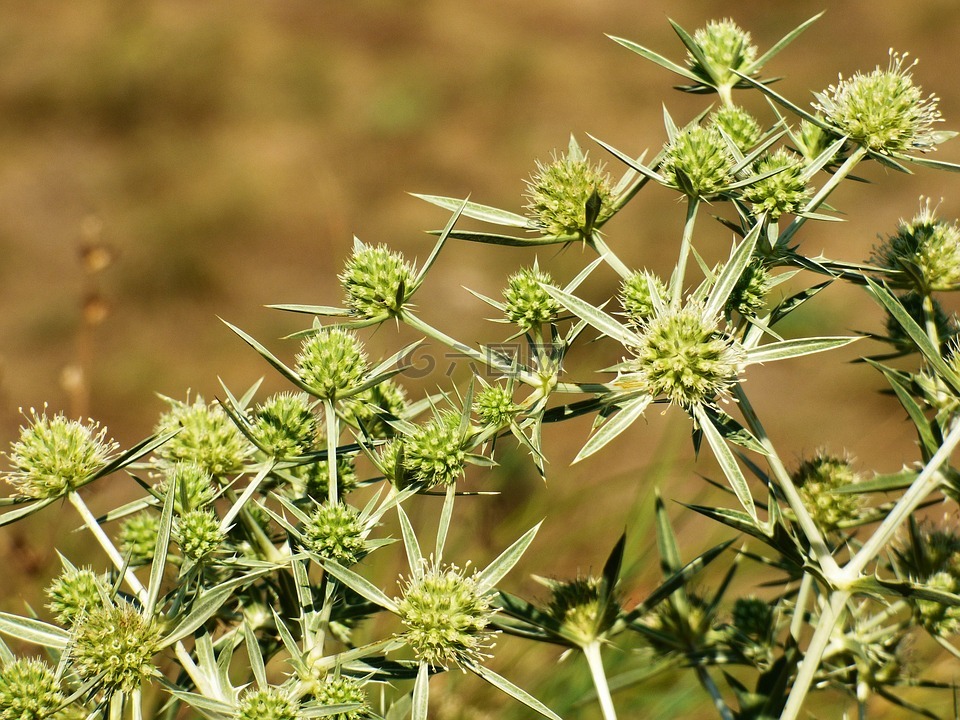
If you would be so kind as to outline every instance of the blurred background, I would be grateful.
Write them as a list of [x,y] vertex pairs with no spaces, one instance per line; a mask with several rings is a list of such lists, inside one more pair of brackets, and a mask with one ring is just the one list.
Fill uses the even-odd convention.
[[[23,406],[97,418],[125,445],[148,435],[165,404],[158,396],[221,395],[218,377],[238,393],[265,374],[264,393],[284,388],[262,360],[217,319],[235,323],[288,359],[297,348],[279,339],[310,321],[264,308],[269,303],[340,304],[337,275],[356,235],[367,243],[388,243],[423,261],[433,244],[423,231],[443,226],[447,214],[406,194],[412,192],[457,196],[519,212],[525,178],[573,133],[589,149],[588,132],[633,155],[663,144],[662,102],[680,124],[692,118],[708,100],[671,91],[677,79],[607,39],[605,33],[627,37],[680,61],[684,53],[666,18],[693,30],[711,19],[730,16],[750,32],[761,51],[825,6],[822,1],[789,3],[637,0],[488,0],[484,2],[365,0],[355,2],[114,0],[56,3],[1,0],[0,43],[0,442],[15,439]],[[568,467],[590,426],[578,423],[548,431],[549,485],[543,486],[522,456],[497,470],[504,494],[477,510],[461,543],[494,550],[539,519],[548,518],[537,546],[552,550],[525,570],[550,576],[599,568],[623,527],[648,521],[655,484],[669,500],[716,500],[696,473],[712,474],[710,463],[693,464],[686,417],[653,412],[599,459]],[[912,437],[874,370],[845,361],[879,349],[864,342],[847,354],[752,369],[747,387],[783,456],[795,462],[821,448],[854,456],[861,471],[892,471],[917,459]],[[960,5],[950,0],[903,2],[852,0],[837,4],[765,69],[765,75],[785,76],[777,89],[801,105],[842,75],[886,64],[889,47],[921,59],[914,76],[926,91],[940,95],[945,129],[960,129],[960,94],[955,83]],[[849,183],[834,197],[847,222],[804,228],[804,251],[863,261],[880,236],[917,212],[919,195],[933,197],[945,218],[960,216],[960,178],[924,170],[905,177],[872,167],[862,173],[872,184]],[[533,261],[533,253],[466,245],[449,247],[417,298],[426,317],[466,341],[502,338],[502,327],[484,321],[490,311],[461,286],[496,297],[507,273]],[[607,228],[610,245],[630,264],[665,272],[673,265],[684,209],[664,190],[650,187]],[[32,534],[49,531],[53,511],[31,526],[3,529],[0,546],[10,570],[2,609],[15,611],[57,567],[56,555]],[[884,318],[861,292],[831,287],[803,316],[821,332],[881,331]],[[628,594],[640,597],[657,582],[650,536],[631,536]],[[727,537],[721,529],[694,523],[670,505],[688,558]],[[659,710],[671,717],[712,717],[706,703],[680,686]],[[538,260],[564,282],[589,258],[574,249],[540,251]],[[703,215],[697,238],[707,258],[726,256],[731,234]],[[408,336],[385,327],[368,339],[372,354],[393,352]],[[584,292],[598,302],[611,294],[613,275],[598,272]],[[452,707],[440,717],[507,717],[513,710],[473,711]],[[947,144],[936,157],[960,162],[960,146]],[[747,105],[769,123],[770,109],[753,97]],[[569,515],[582,516],[577,535],[569,533]],[[71,521],[56,531],[72,544]],[[435,390],[443,374],[419,385]]]

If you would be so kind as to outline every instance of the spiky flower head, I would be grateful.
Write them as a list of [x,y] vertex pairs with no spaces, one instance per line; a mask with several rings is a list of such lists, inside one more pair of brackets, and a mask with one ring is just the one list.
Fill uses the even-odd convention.
[[659,170],[669,185],[692,197],[710,198],[724,191],[734,180],[733,171],[735,161],[725,140],[716,126],[693,125],[679,131],[671,141],[664,146],[664,158]]
[[640,389],[652,397],[665,396],[672,402],[685,408],[713,403],[716,398],[723,397],[737,380],[740,364],[746,356],[742,347],[736,340],[720,333],[717,318],[708,317],[700,305],[693,303],[679,308],[669,308],[663,313],[650,318],[642,327],[637,345],[630,349],[634,357],[624,363],[625,370],[617,380],[617,384],[628,389]]
[[7,663],[0,670],[0,720],[42,720],[53,717],[65,700],[53,671],[45,662],[31,658],[20,658]]
[[338,278],[346,293],[345,304],[354,314],[367,319],[396,315],[411,293],[415,276],[415,268],[404,260],[402,253],[390,250],[386,245],[368,246],[356,240],[353,253]]
[[118,533],[119,549],[124,556],[129,556],[131,565],[142,565],[152,562],[157,550],[157,541],[160,525],[160,517],[153,512],[146,510],[125,518],[122,522]]
[[359,561],[365,553],[366,547],[364,538],[366,531],[363,520],[356,508],[342,503],[318,505],[309,517],[303,528],[302,540],[307,549],[325,559],[333,560],[344,566],[350,566]]
[[960,228],[956,223],[939,219],[928,198],[916,216],[910,221],[900,220],[896,235],[889,237],[875,252],[878,263],[883,267],[904,272],[921,292],[954,290],[960,287]]
[[731,19],[709,21],[706,26],[694,31],[694,41],[699,47],[703,57],[703,62],[688,51],[687,63],[690,70],[708,84],[714,86],[720,85],[732,87],[741,80],[734,71],[748,73],[756,57],[757,49],[752,43],[750,33],[742,29]]
[[44,592],[50,600],[46,607],[51,610],[59,623],[67,627],[72,626],[88,609],[100,605],[107,586],[102,575],[98,575],[88,568],[67,567],[45,588]]
[[365,691],[362,683],[351,677],[343,675],[326,679],[315,689],[314,696],[318,704],[322,706],[351,705],[359,705],[356,709],[330,716],[331,720],[360,720],[365,717],[369,708]]
[[337,327],[319,328],[305,340],[296,359],[298,375],[309,388],[320,398],[333,399],[344,392],[359,384],[368,367],[366,357],[361,342],[352,331]]
[[315,444],[317,433],[317,420],[310,406],[308,396],[304,393],[282,392],[270,397],[257,407],[254,413],[253,434],[259,444],[275,457],[281,458],[298,456],[310,451]]
[[476,572],[470,573],[454,565],[424,561],[421,572],[402,583],[402,597],[397,599],[398,612],[405,629],[402,636],[417,658],[433,667],[448,669],[452,664],[463,667],[479,665],[489,654],[496,632],[489,628],[495,610],[492,606],[491,599],[479,586]]
[[762,263],[752,261],[745,269],[731,293],[725,308],[728,312],[736,312],[743,316],[750,317],[754,316],[764,307],[767,295],[771,289],[772,281],[768,271]]
[[901,55],[890,49],[888,67],[883,71],[878,65],[875,70],[866,74],[858,72],[847,80],[841,76],[836,84],[815,95],[815,107],[838,132],[871,151],[887,154],[910,151],[929,152],[940,141],[932,126],[943,119],[937,107],[938,99],[935,95],[924,97],[920,88],[914,83],[911,71],[917,61],[907,63],[907,54]]
[[834,532],[841,529],[845,524],[856,521],[861,514],[862,498],[859,494],[839,491],[840,489],[858,483],[860,478],[848,460],[828,454],[818,454],[814,458],[803,461],[791,476],[807,509],[818,526],[826,532]]
[[410,481],[424,483],[428,486],[452,484],[462,475],[466,458],[462,433],[460,428],[461,420],[459,413],[446,410],[425,424],[417,426],[413,433],[403,439],[403,466]]
[[[796,142],[797,148],[807,162],[812,162],[818,157],[840,137],[830,133],[818,124],[805,119],[800,122],[799,131],[796,135],[792,136]],[[829,161],[834,162],[840,159],[838,155]],[[822,116],[817,115],[818,121],[824,122]]]
[[[922,598],[914,599],[915,614],[919,623],[934,635],[945,637],[960,634],[960,607],[950,604]],[[923,581],[923,585],[931,589],[957,595],[960,590],[960,580],[953,573],[942,571],[934,574]]]
[[[293,496],[300,498],[326,499],[329,494],[329,461],[324,460],[287,468],[284,472],[285,476],[290,480],[290,490]],[[338,489],[341,495],[346,495],[357,487],[359,481],[356,470],[356,454],[338,453],[337,462]]]
[[[941,351],[948,355],[950,345],[960,334],[960,329],[955,315],[946,312],[940,302],[930,297],[932,310],[929,314],[929,320],[934,326],[941,345]],[[901,324],[893,315],[888,313],[885,325],[889,341],[901,352],[914,352],[918,349],[915,342],[908,334]],[[922,327],[926,326],[928,322],[928,314],[924,307],[925,300],[924,296],[913,292],[897,297],[903,307],[914,321]]]
[[773,608],[767,601],[754,596],[736,599],[732,612],[732,621],[735,628],[742,634],[755,639],[764,640],[770,635],[773,619]]
[[662,300],[666,295],[667,289],[660,277],[645,271],[636,271],[621,283],[619,298],[621,305],[629,318],[634,324],[641,325],[647,321],[655,312],[655,307],[652,297],[654,291]]
[[559,624],[563,635],[580,647],[584,647],[595,642],[611,629],[618,618],[620,606],[613,598],[603,598],[603,580],[596,577],[589,576],[567,581],[546,581],[551,590],[551,597],[546,609],[547,614]]
[[193,462],[179,462],[163,468],[163,475],[157,486],[157,494],[163,498],[173,487],[174,497],[174,511],[181,515],[189,510],[202,508],[213,502],[217,495],[212,476],[203,466]]
[[553,280],[550,274],[535,267],[522,269],[509,277],[506,288],[502,292],[505,302],[505,313],[508,319],[517,324],[520,329],[525,332],[557,319],[563,307],[543,288],[544,284],[553,286]]
[[472,409],[479,419],[485,426],[496,427],[503,427],[510,424],[521,408],[513,401],[513,394],[508,388],[501,385],[492,385],[482,389],[475,397]]
[[146,679],[156,673],[152,660],[161,647],[161,631],[159,625],[152,619],[144,617],[131,605],[118,599],[114,604],[101,605],[87,612],[75,629],[70,647],[72,666],[82,680],[91,680],[99,677],[101,686],[111,692],[121,691],[128,692],[140,687]]
[[709,116],[709,123],[723,132],[731,139],[741,152],[745,152],[758,143],[762,135],[761,127],[755,118],[745,109],[736,105],[724,105]]
[[185,557],[195,562],[199,562],[218,551],[224,543],[226,536],[220,525],[220,521],[212,509],[197,509],[186,512],[174,520],[172,531],[172,536]]
[[177,431],[175,435],[157,450],[157,455],[163,464],[194,462],[216,478],[240,472],[253,448],[218,403],[207,404],[199,394],[193,401],[182,402],[167,398],[170,409],[160,417],[156,430],[163,434]]
[[238,720],[301,720],[303,716],[296,703],[285,694],[276,688],[272,687],[247,689],[239,700],[234,718]]
[[408,404],[406,393],[403,387],[391,379],[387,379],[347,399],[341,407],[344,422],[363,428],[366,438],[387,438],[393,435],[394,431],[387,420],[402,416]]
[[809,197],[809,189],[803,177],[804,164],[802,160],[784,148],[778,148],[774,153],[766,155],[757,160],[753,167],[753,173],[758,176],[775,173],[754,182],[743,190],[742,196],[745,201],[751,203],[753,215],[758,216],[765,213],[771,220],[777,220],[783,213],[796,213],[802,209]]
[[19,440],[14,443],[7,455],[14,469],[3,476],[20,497],[42,499],[59,497],[79,487],[106,464],[118,447],[114,441],[106,439],[106,429],[90,419],[85,423],[78,420],[70,420],[60,413],[48,418],[45,407],[42,413],[30,408],[28,423],[20,428]]
[[592,225],[601,224],[613,214],[611,181],[602,164],[592,164],[572,139],[570,149],[565,156],[554,155],[550,163],[537,162],[537,171],[527,182],[528,214],[536,225],[544,234],[558,236],[582,236],[590,230],[588,226],[588,211],[596,214]]

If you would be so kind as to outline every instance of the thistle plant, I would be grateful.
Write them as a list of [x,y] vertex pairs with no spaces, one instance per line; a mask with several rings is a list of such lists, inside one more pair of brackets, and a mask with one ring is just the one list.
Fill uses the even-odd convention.
[[[0,527],[64,504],[103,557],[93,562],[61,547],[62,571],[46,584],[45,607],[1,614],[0,647],[0,718],[146,718],[402,720],[449,716],[435,694],[452,690],[456,671],[508,700],[497,717],[624,717],[637,715],[655,677],[688,673],[720,720],[791,720],[821,713],[821,690],[842,692],[845,716],[865,717],[881,704],[924,717],[948,717],[952,689],[905,652],[914,645],[960,659],[960,537],[956,525],[960,473],[951,460],[960,439],[960,326],[943,295],[960,288],[960,229],[927,200],[895,228],[884,228],[871,258],[811,256],[802,241],[807,223],[838,228],[841,184],[870,175],[870,165],[896,171],[960,170],[928,155],[954,134],[940,129],[938,101],[917,86],[906,54],[891,53],[886,68],[855,74],[807,98],[786,99],[760,71],[817,18],[811,18],[765,52],[731,19],[712,20],[691,33],[672,22],[682,46],[675,61],[628,39],[616,43],[684,79],[683,92],[709,96],[700,113],[678,124],[666,110],[656,155],[616,147],[630,139],[597,140],[598,162],[573,138],[547,162],[536,161],[513,210],[440,195],[417,195],[447,214],[422,260],[355,239],[337,276],[341,306],[286,304],[273,307],[309,318],[277,351],[227,323],[286,388],[265,396],[256,378],[242,392],[223,384],[215,399],[168,400],[151,436],[123,450],[97,422],[31,410],[9,451]],[[668,415],[681,418],[713,495],[691,494],[683,482],[656,489],[616,542],[600,570],[572,570],[537,537],[541,526],[586,533],[599,506],[585,500],[570,514],[534,507],[539,523],[504,541],[497,526],[481,550],[463,539],[498,489],[491,468],[527,466],[552,487],[565,476],[543,427],[586,417],[574,462],[634,450],[628,439]],[[824,363],[857,343],[864,372],[876,372],[917,448],[914,463],[873,472],[840,449],[787,465],[806,450],[772,439],[753,399],[755,367],[815,355]],[[529,249],[495,297],[473,296],[496,310],[502,342],[476,343],[461,320],[427,321],[424,277],[460,240]],[[618,213],[641,192],[686,206],[675,236],[676,262],[661,276],[618,255],[616,237],[635,238]],[[875,331],[839,336],[806,331],[827,313],[809,313],[845,284],[876,302]],[[525,643],[555,647],[565,693],[544,692],[545,680],[502,658]],[[686,559],[675,530],[674,511],[714,525],[726,538]],[[97,515],[86,505],[86,488],[109,477],[136,490],[134,498]],[[472,372],[433,376],[417,391],[414,351],[463,362]],[[391,343],[399,326],[422,339],[377,360],[370,338]],[[583,266],[572,272],[544,250],[577,246]],[[657,550],[660,578],[639,577],[653,553],[634,556],[643,543]],[[750,115],[739,100],[748,92],[768,101],[766,115]],[[521,576],[527,573],[542,587],[527,600]],[[909,691],[919,687],[935,699],[918,701]],[[465,709],[477,694],[458,697]]]

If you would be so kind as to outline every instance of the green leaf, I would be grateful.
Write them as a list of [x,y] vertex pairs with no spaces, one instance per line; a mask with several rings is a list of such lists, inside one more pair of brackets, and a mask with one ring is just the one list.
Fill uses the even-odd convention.
[[429,668],[426,662],[421,662],[415,682],[412,695],[412,701],[411,720],[427,720],[428,716],[429,692]]
[[41,510],[60,498],[48,498],[34,502],[25,499],[29,504],[14,510],[11,510],[0,515],[0,527],[10,524]]
[[462,230],[450,232],[449,237],[457,239],[485,244],[492,244],[511,247],[530,247],[569,243],[579,239],[575,236],[545,236],[519,238],[514,236]]
[[525,533],[482,571],[477,579],[478,588],[482,593],[493,589],[500,580],[514,567],[533,540],[541,524],[539,523]]
[[709,415],[701,406],[695,406],[694,415],[720,466],[742,506],[753,520],[759,523],[753,498],[748,484],[738,464],[734,455],[717,429]]
[[180,489],[176,483],[170,482],[168,488],[157,530],[156,549],[154,558],[151,568],[148,593],[144,608],[147,615],[153,615],[155,610],[162,583],[172,529],[174,506],[174,501],[177,493]]
[[653,399],[650,395],[642,395],[623,404],[615,415],[604,423],[588,440],[572,462],[576,463],[594,454],[626,430],[642,415]]
[[840,348],[863,338],[859,337],[811,337],[773,342],[747,351],[747,364],[771,362],[803,356]]
[[703,312],[707,318],[719,315],[726,305],[730,296],[750,262],[762,227],[762,223],[757,223],[751,230],[733,253],[729,261],[725,264],[721,273],[711,290]]
[[760,57],[755,60],[751,65],[751,70],[756,71],[760,69],[770,60],[823,15],[825,11],[822,11],[807,20],[788,33],[776,43]]
[[0,611],[0,632],[7,635],[32,644],[58,650],[66,649],[71,637],[70,633],[58,627],[39,620],[18,616]]
[[369,601],[394,613],[399,615],[399,609],[396,603],[379,589],[363,577],[332,560],[326,560],[323,564],[324,569],[331,575]]
[[603,311],[573,295],[547,284],[542,284],[543,289],[571,312],[587,322],[605,335],[627,346],[635,346],[638,341],[637,335]]
[[350,316],[352,312],[348,309],[329,306],[297,304],[271,304],[266,306],[267,308],[290,312],[320,316],[337,317]]
[[479,677],[506,694],[516,699],[531,709],[552,720],[563,720],[540,701],[525,691],[488,668],[481,665],[470,664],[466,668]]
[[411,195],[443,208],[454,212],[461,211],[464,216],[498,225],[530,229],[531,224],[528,218],[515,213],[461,199],[439,196],[411,193]]
[[702,80],[688,69],[675,63],[656,53],[634,42],[614,36],[607,35],[613,40],[635,53],[688,80],[698,85],[702,83]]
[[422,553],[417,539],[412,526],[407,515],[401,506],[397,505],[397,510],[400,523],[402,537],[405,550],[412,577],[418,580],[422,578],[424,570]]
[[247,333],[222,318],[220,318],[223,323],[237,334],[242,339],[255,350],[272,366],[284,377],[297,387],[310,394],[314,394],[315,390],[301,380],[298,374],[288,367],[281,361],[277,358],[264,346]]

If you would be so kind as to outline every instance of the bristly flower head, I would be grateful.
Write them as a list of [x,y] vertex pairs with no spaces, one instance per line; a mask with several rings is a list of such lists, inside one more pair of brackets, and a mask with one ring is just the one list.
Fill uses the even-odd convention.
[[653,291],[660,298],[666,297],[667,289],[662,280],[657,276],[651,273],[643,271],[637,271],[624,280],[620,289],[619,300],[630,321],[640,326],[654,314],[655,306],[652,299]]
[[745,317],[755,316],[765,305],[767,295],[771,288],[772,280],[767,270],[761,262],[753,261],[745,269],[730,295],[725,308],[729,312],[736,312]]
[[403,441],[403,466],[410,481],[424,483],[428,486],[449,485],[455,482],[463,473],[466,457],[461,429],[461,414],[451,411],[445,411],[424,425],[419,425],[411,435],[405,437]]
[[800,159],[784,148],[779,148],[773,153],[762,157],[754,163],[753,173],[759,177],[774,171],[775,173],[754,182],[743,190],[742,196],[745,201],[751,203],[753,214],[758,217],[765,212],[771,220],[777,220],[783,213],[795,213],[801,210],[809,197],[809,189],[803,177],[804,164]]
[[526,332],[556,319],[562,310],[561,305],[546,292],[542,285],[554,285],[550,273],[540,270],[535,264],[533,268],[524,268],[508,277],[508,286],[502,291],[505,302],[505,312],[508,319],[517,324],[520,329]]
[[59,623],[67,627],[72,625],[90,609],[102,604],[102,597],[107,587],[102,576],[98,575],[88,568],[67,567],[44,590],[50,601],[47,606],[53,613]]
[[21,427],[19,440],[13,444],[8,457],[14,469],[3,477],[23,497],[41,499],[59,497],[79,487],[104,466],[118,447],[114,441],[105,439],[106,430],[90,419],[87,423],[68,419],[61,414],[50,417],[31,408],[28,425]]
[[131,564],[135,566],[147,564],[151,562],[155,556],[160,526],[160,516],[148,509],[126,517],[121,523],[118,534],[118,543],[121,553],[125,556],[129,556]]
[[770,636],[773,620],[773,609],[767,601],[756,597],[745,597],[736,599],[732,612],[732,621],[735,628],[744,635],[762,641]]
[[406,261],[401,253],[390,249],[384,245],[368,246],[357,240],[352,254],[339,278],[346,293],[345,304],[354,314],[366,319],[381,318],[397,314],[413,290],[415,268]]
[[318,505],[309,517],[303,528],[303,542],[307,549],[325,559],[333,560],[344,566],[350,566],[359,561],[365,553],[366,547],[364,537],[366,533],[364,522],[357,510],[351,506],[338,503]]
[[202,466],[194,462],[178,462],[163,468],[163,475],[156,487],[158,497],[164,497],[172,486],[174,490],[174,509],[176,513],[180,514],[209,505],[217,497],[217,492],[214,486],[212,475]]
[[360,383],[361,379],[368,368],[365,354],[361,343],[354,333],[339,327],[319,328],[305,340],[297,357],[297,371],[304,383],[319,397],[331,400]]
[[662,314],[650,318],[643,326],[636,346],[630,349],[634,356],[624,363],[625,372],[617,379],[616,384],[627,389],[640,389],[652,397],[665,396],[672,402],[685,408],[710,404],[718,397],[723,397],[737,380],[740,366],[746,354],[737,341],[722,334],[718,328],[719,319],[707,317],[700,305],[692,303],[679,308],[669,308]]
[[476,572],[470,574],[454,565],[441,565],[425,561],[421,576],[408,578],[403,585],[401,598],[397,599],[399,616],[406,629],[402,636],[418,659],[436,668],[449,668],[450,664],[464,667],[480,665],[493,645],[493,640],[497,633],[489,628],[494,612],[490,597],[479,588]]
[[528,203],[526,207],[535,225],[546,235],[583,237],[595,226],[600,225],[612,215],[611,201],[612,197],[611,181],[602,164],[590,164],[586,156],[572,138],[567,155],[554,156],[552,162],[545,164],[537,161],[537,172],[526,182]]
[[141,615],[134,607],[123,601],[118,600],[113,604],[96,607],[85,614],[75,630],[70,647],[72,666],[84,681],[99,678],[99,682],[110,692],[122,691],[129,692],[141,686],[145,680],[156,673],[152,660],[160,648],[161,632],[159,625],[154,621]]
[[297,705],[283,693],[274,687],[269,687],[260,689],[247,689],[239,700],[235,716],[236,720],[299,720],[303,717]]
[[545,581],[552,593],[546,612],[560,624],[562,634],[581,648],[597,641],[613,626],[619,615],[619,604],[611,599],[602,602],[603,579],[595,577],[579,577],[569,581]]
[[304,393],[281,392],[269,398],[256,408],[252,434],[260,445],[277,458],[295,457],[311,451],[317,439],[317,420],[310,407],[308,396]]
[[711,21],[704,27],[694,31],[694,39],[703,56],[703,63],[688,52],[688,65],[691,71],[707,84],[714,86],[720,85],[732,87],[741,81],[734,71],[748,73],[756,57],[757,49],[752,43],[750,33],[742,29],[730,18],[717,21]]
[[43,720],[54,716],[56,712],[63,704],[65,698],[61,692],[53,670],[44,662],[30,658],[21,658],[5,664],[0,671],[0,720]]
[[157,454],[163,463],[193,462],[201,466],[214,477],[221,477],[240,471],[253,448],[218,403],[206,404],[202,396],[198,395],[193,402],[180,402],[167,397],[171,409],[158,420],[157,432],[163,434],[176,431],[175,435],[158,449]]
[[172,536],[186,558],[195,562],[201,561],[219,550],[225,541],[225,532],[221,529],[219,519],[211,509],[197,509],[191,510],[176,518],[173,524]]
[[731,139],[741,152],[745,152],[758,143],[762,135],[760,125],[748,111],[738,105],[724,105],[710,115],[709,123],[721,130]]
[[331,720],[360,720],[365,717],[368,706],[366,695],[361,682],[351,677],[342,675],[337,677],[328,678],[317,687],[314,693],[315,700],[322,706],[349,705],[359,705],[357,709],[331,716]]
[[839,492],[840,488],[851,485],[859,481],[859,477],[854,471],[849,461],[830,455],[820,454],[812,459],[804,461],[791,476],[807,509],[818,526],[826,532],[833,532],[842,528],[845,523],[855,521],[860,515],[862,500],[861,496],[855,493]]
[[877,262],[883,267],[904,272],[921,292],[953,290],[960,286],[960,229],[955,222],[951,223],[937,218],[928,198],[912,221],[901,220],[896,235],[887,238],[883,245],[876,250]]
[[475,398],[472,409],[484,425],[492,427],[503,427],[509,425],[521,408],[514,402],[512,392],[506,387],[499,385],[491,385],[480,391]]
[[407,396],[403,387],[391,379],[386,379],[381,382],[347,399],[340,408],[344,421],[351,425],[363,428],[365,436],[369,438],[389,438],[395,433],[387,420],[401,417],[408,404]]
[[848,79],[840,78],[837,84],[816,95],[815,107],[836,130],[839,135],[844,135],[871,151],[886,154],[914,151],[929,152],[940,141],[933,129],[933,124],[942,120],[937,108],[938,98],[933,95],[923,97],[921,89],[914,84],[911,70],[917,62],[906,64],[907,54],[901,55],[890,50],[888,68],[882,71],[879,66],[869,74],[857,73]]
[[665,147],[660,171],[669,185],[690,196],[705,198],[713,197],[724,191],[734,180],[733,172],[735,161],[724,138],[716,126],[693,125],[679,131]]

